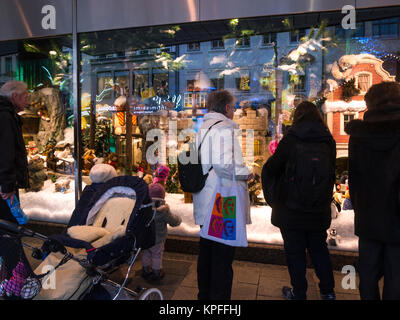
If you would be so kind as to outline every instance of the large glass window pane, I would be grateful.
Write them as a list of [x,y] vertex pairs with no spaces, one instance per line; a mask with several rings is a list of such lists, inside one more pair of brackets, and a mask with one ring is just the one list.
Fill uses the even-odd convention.
[[[236,98],[234,120],[242,131],[242,149],[246,164],[255,174],[260,175],[262,166],[268,159],[276,144],[291,127],[294,109],[304,98],[315,103],[325,120],[337,144],[337,182],[344,180],[342,187],[346,190],[346,177],[349,138],[343,127],[353,119],[362,119],[366,108],[363,96],[374,83],[400,80],[400,44],[398,37],[400,7],[392,7],[387,9],[358,9],[355,29],[344,29],[342,25],[343,14],[339,11],[301,14],[286,16],[271,16],[243,19],[232,19],[143,28],[115,30],[82,34],[82,54],[83,58],[82,97],[86,94],[90,101],[96,101],[96,107],[92,109],[85,128],[99,127],[104,118],[108,119],[109,131],[100,137],[109,144],[109,152],[101,151],[107,163],[111,153],[119,173],[140,174],[143,170],[151,176],[158,163],[170,165],[171,173],[167,185],[167,198],[172,201],[190,201],[190,195],[169,195],[180,191],[173,160],[180,148],[188,147],[189,136],[180,140],[174,138],[188,129],[196,132],[201,126],[207,113],[207,98],[210,92],[223,89],[231,92]],[[132,84],[131,97],[128,89],[125,101],[116,95],[100,102],[92,93],[98,94],[93,77],[103,73],[105,82],[107,73],[114,80],[113,87],[120,81],[116,74],[122,71],[130,73],[124,75]],[[352,250],[356,245],[356,238],[350,233],[352,218],[344,220],[338,219],[333,222],[345,240],[337,247]],[[263,230],[270,230],[272,235],[258,235],[251,225],[248,236],[253,241],[281,243],[280,235],[266,222]],[[259,192],[258,201],[251,209],[254,216],[268,222],[260,213],[271,215],[271,209],[265,203]],[[153,128],[161,129],[164,147],[151,151],[155,141],[146,139]],[[155,163],[146,156],[149,150],[158,157]]]
[[72,37],[68,36],[42,39],[34,39],[0,42],[0,86],[11,80],[23,81],[28,87],[28,106],[20,113],[23,122],[22,131],[27,153],[28,170],[30,187],[26,189],[19,189],[20,202],[22,209],[28,216],[31,222],[41,221],[67,224],[75,206],[74,160],[73,156],[75,145],[73,127],[72,67]]

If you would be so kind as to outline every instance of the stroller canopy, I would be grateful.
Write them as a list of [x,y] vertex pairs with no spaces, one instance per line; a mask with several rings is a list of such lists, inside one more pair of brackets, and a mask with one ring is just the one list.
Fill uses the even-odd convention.
[[129,234],[132,229],[135,219],[143,205],[148,205],[151,201],[149,196],[147,183],[143,179],[133,176],[119,176],[114,178],[113,178],[104,183],[93,184],[88,186],[84,189],[81,197],[74,211],[68,224],[68,227],[79,225],[90,225],[93,221],[96,215],[104,203],[113,196],[129,197],[135,199],[135,203],[127,225],[126,233]]

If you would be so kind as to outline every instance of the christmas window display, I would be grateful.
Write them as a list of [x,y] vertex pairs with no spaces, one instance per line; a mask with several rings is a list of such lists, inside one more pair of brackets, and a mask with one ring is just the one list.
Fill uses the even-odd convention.
[[[18,80],[26,83],[28,90],[28,104],[24,111],[20,113],[23,123],[22,130],[27,152],[29,188],[19,190],[21,206],[31,220],[49,220],[49,217],[69,217],[75,203],[74,166],[74,145],[72,99],[72,59],[71,40],[68,36],[43,40],[25,40],[17,41],[17,50],[13,55],[14,64],[7,74],[0,75],[0,82],[5,82],[11,80]],[[0,42],[0,51],[2,47]]]
[[[348,121],[362,117],[366,107],[363,98],[370,85],[383,81],[399,81],[400,44],[393,39],[372,38],[372,21],[357,23],[357,37],[348,32],[338,34],[340,20],[333,22],[322,19],[312,25],[289,16],[271,21],[267,19],[235,19],[215,22],[211,28],[207,21],[193,29],[188,25],[155,27],[140,31],[132,29],[82,34],[81,118],[83,152],[82,157],[83,186],[90,181],[88,174],[95,163],[107,163],[114,166],[119,174],[138,175],[151,184],[157,177],[157,169],[160,164],[170,168],[165,182],[167,202],[176,209],[183,219],[182,226],[170,230],[171,234],[196,237],[198,232],[193,220],[193,207],[190,194],[185,194],[180,191],[176,163],[169,160],[190,142],[200,127],[207,109],[207,96],[212,90],[223,89],[231,91],[236,97],[234,120],[242,131],[241,144],[246,163],[252,169],[254,177],[248,182],[252,221],[248,228],[249,242],[282,244],[280,231],[270,224],[271,208],[266,205],[262,193],[260,177],[262,166],[276,149],[282,136],[291,128],[294,109],[304,98],[314,102],[324,116],[337,144],[337,181],[344,206],[348,184],[347,177],[348,138],[343,129]],[[73,152],[74,145],[68,139],[68,116],[63,136],[43,144],[44,134],[27,144],[32,156],[39,153],[42,161],[32,162],[32,169],[43,166],[54,175],[40,182],[42,190],[50,186],[64,196],[70,195],[75,185],[57,177],[71,172],[68,154]],[[333,215],[330,236],[332,248],[357,250],[357,243],[353,226],[354,214],[348,205],[339,212]],[[44,109],[39,116],[37,113],[25,118],[38,133],[40,125],[49,116]],[[68,220],[59,207],[49,210],[49,221],[64,222]],[[187,45],[199,39],[196,52],[187,51]],[[152,129],[160,129],[163,133],[162,137],[151,136]],[[112,39],[113,46],[104,46],[102,38]],[[224,44],[214,51],[216,39]],[[149,154],[160,160],[150,162]],[[73,204],[67,209],[72,212]],[[238,38],[242,47],[237,46]]]

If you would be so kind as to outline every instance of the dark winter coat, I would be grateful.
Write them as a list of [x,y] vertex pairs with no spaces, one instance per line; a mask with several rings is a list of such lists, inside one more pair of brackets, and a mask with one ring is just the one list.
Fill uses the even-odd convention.
[[[285,196],[288,192],[287,188],[283,182],[283,178],[288,160],[290,159],[290,154],[295,149],[294,146],[300,141],[305,141],[326,142],[329,146],[331,150],[331,155],[332,165],[335,166],[336,152],[336,145],[328,129],[320,123],[312,122],[303,122],[291,128],[279,143],[275,152],[268,160],[263,169],[263,181],[267,181],[265,177],[271,177],[277,181],[275,188],[275,200],[272,206],[272,212],[271,221],[274,226],[284,229],[317,230],[328,229],[331,222],[331,200],[327,201],[326,205],[326,209],[321,212],[300,212],[289,209],[285,204]],[[332,192],[334,183],[334,176],[332,176]]]
[[387,106],[375,111],[367,111],[364,115],[364,120],[353,120],[346,126],[346,132],[350,135],[349,146],[349,188],[350,196],[355,213],[355,234],[360,237],[388,243],[400,243],[400,106]]
[[1,192],[6,193],[12,192],[20,188],[25,188],[29,186],[27,163],[27,155],[25,145],[22,134],[22,118],[16,113],[15,108],[7,97],[0,96],[0,145],[1,149],[0,156],[0,182]]

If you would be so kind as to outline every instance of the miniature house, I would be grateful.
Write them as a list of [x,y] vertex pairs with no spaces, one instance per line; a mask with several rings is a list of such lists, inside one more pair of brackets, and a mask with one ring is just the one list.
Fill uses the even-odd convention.
[[[385,81],[395,81],[395,76],[393,76],[383,68],[383,61],[370,54],[359,54],[357,55],[344,55],[338,61],[333,64],[331,72],[333,79],[326,80],[330,87],[329,92],[325,95],[327,99],[322,107],[322,109],[325,115],[327,124],[337,144],[337,158],[343,158],[348,157],[348,145],[349,137],[345,132],[345,127],[348,122],[354,119],[362,119],[366,108],[364,97],[369,88],[373,85]],[[354,88],[359,91],[353,96],[345,96],[343,90],[344,82],[354,79]]]

